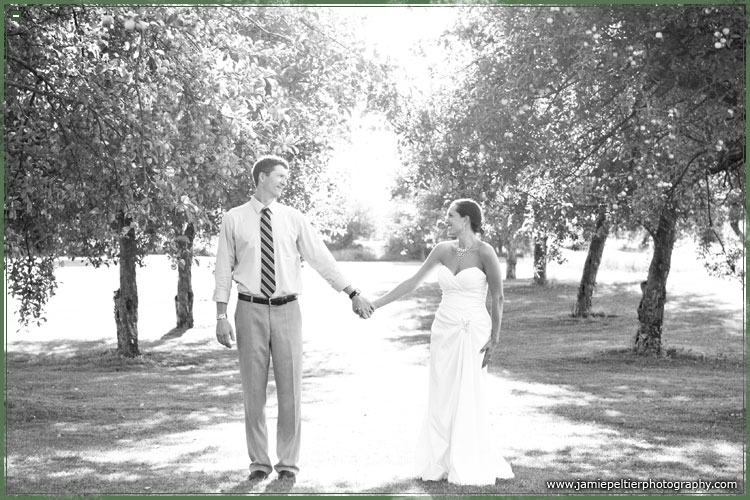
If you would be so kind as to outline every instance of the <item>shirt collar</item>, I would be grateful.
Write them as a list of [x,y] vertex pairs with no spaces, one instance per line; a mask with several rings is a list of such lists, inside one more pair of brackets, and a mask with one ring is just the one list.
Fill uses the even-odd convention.
[[[267,207],[264,205],[253,195],[251,198],[250,203],[254,210],[259,214],[263,208]],[[268,207],[272,213],[275,213],[277,208],[280,204],[275,200],[268,205]]]

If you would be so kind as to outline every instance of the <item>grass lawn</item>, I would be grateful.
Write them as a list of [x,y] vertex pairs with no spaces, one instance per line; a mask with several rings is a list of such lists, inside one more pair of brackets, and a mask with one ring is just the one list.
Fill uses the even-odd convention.
[[[206,265],[195,270],[196,327],[185,332],[170,331],[171,299],[176,279],[165,260],[154,259],[140,273],[142,358],[126,361],[113,355],[114,327],[110,318],[112,271],[72,267],[60,269],[65,280],[49,309],[54,313],[45,326],[16,333],[10,318],[6,352],[6,495],[92,495],[132,493],[377,493],[438,495],[445,494],[560,494],[547,488],[547,480],[628,480],[737,481],[738,487],[709,491],[736,495],[744,492],[744,455],[745,431],[742,290],[737,285],[708,278],[689,258],[675,260],[668,295],[664,340],[670,355],[664,359],[633,357],[626,349],[634,331],[639,282],[643,279],[643,255],[632,255],[628,264],[613,249],[607,249],[595,301],[600,316],[583,320],[570,318],[582,253],[571,253],[568,264],[550,266],[551,286],[535,288],[526,275],[505,284],[506,298],[502,351],[491,367],[493,442],[514,468],[516,478],[481,488],[415,480],[411,470],[413,448],[425,401],[430,322],[440,296],[435,282],[363,322],[347,311],[348,303],[306,268],[303,308],[305,338],[302,469],[295,485],[282,485],[273,477],[255,486],[246,482],[247,464],[236,352],[219,346],[214,340],[211,271]],[[415,263],[343,263],[345,271],[369,294],[385,291],[417,269]],[[268,404],[269,436],[273,458],[276,410],[275,387],[271,378]],[[95,291],[94,304],[79,305],[81,286]],[[84,306],[95,318],[81,321]],[[519,271],[531,265],[522,259]]]

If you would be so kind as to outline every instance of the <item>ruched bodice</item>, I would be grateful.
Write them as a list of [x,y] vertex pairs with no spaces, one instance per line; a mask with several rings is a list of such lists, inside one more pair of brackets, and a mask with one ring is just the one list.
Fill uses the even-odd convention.
[[435,315],[435,323],[433,327],[433,335],[436,329],[442,333],[449,333],[457,327],[464,331],[471,331],[485,340],[489,337],[491,321],[486,308],[487,284],[486,276],[482,270],[476,267],[471,267],[460,271],[455,275],[445,266],[441,266],[438,275],[438,282],[442,291],[442,299]]
[[487,278],[482,270],[477,267],[471,267],[461,270],[455,275],[445,266],[441,266],[438,272],[438,282],[443,295],[438,312],[442,309],[449,313],[464,311],[464,315],[468,314],[476,314],[487,311],[485,305],[487,298]]
[[459,300],[463,303],[473,301],[480,305],[484,306],[487,292],[487,282],[486,277],[483,271],[477,267],[471,267],[461,270],[455,275],[451,272],[449,268],[443,265],[439,268],[438,281],[443,293],[443,300],[449,299],[452,301]]

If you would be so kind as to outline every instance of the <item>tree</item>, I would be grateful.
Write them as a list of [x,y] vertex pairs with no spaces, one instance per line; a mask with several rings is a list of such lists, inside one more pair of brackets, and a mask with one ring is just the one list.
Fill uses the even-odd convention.
[[[588,309],[607,228],[645,228],[653,238],[655,250],[639,312],[639,326],[633,350],[659,353],[666,283],[674,240],[681,231],[696,233],[706,254],[716,251],[720,258],[711,264],[718,271],[738,275],[738,246],[727,242],[731,234],[744,238],[740,231],[723,232],[720,225],[725,221],[735,229],[744,214],[744,160],[744,111],[742,70],[743,10],[737,6],[703,7],[684,6],[656,7],[605,6],[593,8],[553,7],[549,9],[469,7],[455,31],[455,42],[471,48],[460,82],[451,82],[446,104],[436,104],[429,121],[434,126],[422,134],[424,144],[419,157],[423,183],[446,177],[472,186],[472,192],[481,192],[488,178],[502,179],[494,191],[516,191],[527,197],[522,227],[539,242],[549,241],[550,254],[564,237],[596,236],[581,282],[580,313]],[[477,174],[472,163],[482,153],[494,161]],[[537,254],[541,280],[544,246],[539,244]]]
[[376,226],[369,210],[361,206],[356,206],[348,219],[344,233],[332,238],[330,247],[337,249],[342,249],[351,247],[355,245],[355,241],[359,239],[366,239],[372,237],[376,231]]
[[[484,206],[488,240],[498,249],[502,246],[508,247],[508,277],[515,277],[516,249],[526,237],[517,233],[522,225],[525,202],[519,203],[518,193],[513,189],[508,189],[516,172],[513,168],[515,152],[497,154],[497,141],[490,132],[477,129],[477,122],[485,122],[490,111],[482,103],[467,109],[476,97],[478,82],[469,77],[462,81],[451,74],[444,87],[438,89],[429,100],[412,100],[410,96],[401,101],[393,118],[407,166],[398,183],[399,189],[395,192],[402,199],[416,200],[423,214],[432,221],[443,216],[448,204],[455,199],[464,197],[473,198]],[[446,52],[450,53],[455,47],[446,43]],[[449,73],[450,69],[445,67],[434,71]],[[433,230],[432,239],[439,235]]]
[[[582,195],[593,192],[595,204],[607,208],[611,223],[626,226],[641,225],[652,235],[655,250],[639,312],[639,326],[634,345],[635,352],[660,352],[663,308],[672,247],[679,231],[678,222],[712,226],[711,217],[701,216],[695,207],[716,207],[718,200],[737,200],[744,188],[740,173],[745,167],[739,153],[744,149],[744,132],[737,117],[744,116],[742,70],[742,9],[733,6],[704,8],[700,7],[638,8],[620,7],[586,9],[514,10],[502,25],[514,51],[509,59],[512,73],[523,75],[512,86],[514,97],[525,101],[534,113],[536,127],[545,126],[553,135],[546,140],[559,152],[550,156],[559,160],[546,172],[560,184]],[[735,204],[732,213],[742,213],[745,207]],[[541,120],[551,114],[557,116],[551,121]],[[580,180],[566,183],[575,175]],[[548,151],[541,142],[538,150]]]
[[602,209],[597,217],[595,228],[593,234],[591,235],[589,248],[577,294],[576,302],[573,312],[573,317],[586,317],[591,314],[593,293],[596,285],[596,278],[609,231],[609,224],[605,211]]
[[[135,268],[143,250],[154,243],[158,229],[158,214],[151,213],[149,200],[169,198],[159,185],[160,173],[148,164],[164,156],[164,145],[153,138],[147,119],[150,107],[142,92],[149,84],[142,75],[146,59],[137,41],[145,27],[128,19],[124,35],[111,39],[93,9],[66,6],[54,8],[36,7],[25,9],[24,22],[6,25],[7,55],[6,127],[8,190],[6,201],[6,254],[10,256],[9,275],[13,280],[20,272],[17,257],[24,254],[27,262],[38,261],[50,263],[59,255],[90,256],[95,265],[117,258],[120,266],[120,288],[115,295],[115,315],[118,333],[118,351],[125,355],[138,355],[137,328],[138,307]],[[12,291],[20,294],[25,308],[39,314],[46,295],[15,286]],[[39,183],[21,182],[21,178],[43,180]],[[45,282],[43,289],[54,289],[54,285]],[[51,271],[44,276],[54,278]]]
[[250,186],[247,163],[258,154],[272,152],[296,159],[306,181],[290,188],[291,203],[302,207],[321,180],[329,137],[341,131],[347,117],[343,112],[368,84],[367,71],[380,71],[381,67],[360,59],[355,46],[332,50],[323,40],[327,36],[315,10],[284,11],[254,7],[227,9],[237,15],[225,22],[226,9],[158,7],[29,6],[23,11],[23,23],[6,23],[6,160],[5,245],[12,293],[21,298],[21,320],[41,316],[44,303],[54,291],[54,260],[63,255],[83,258],[97,266],[117,260],[120,267],[120,288],[114,297],[119,354],[138,356],[136,267],[145,253],[166,245],[179,266],[177,309],[179,326],[192,324],[190,274],[193,238],[216,230],[221,209],[246,195]]
[[[198,11],[207,18],[206,33],[195,35],[194,44],[204,44],[206,36],[213,41],[204,59],[222,61],[217,66],[203,65],[211,70],[201,81],[212,81],[200,99],[207,101],[211,110],[221,110],[221,116],[231,124],[231,130],[223,132],[234,142],[237,161],[216,155],[211,160],[214,168],[202,171],[214,175],[212,169],[223,168],[222,162],[241,167],[230,170],[221,190],[196,190],[191,201],[209,212],[201,214],[203,232],[212,234],[216,232],[218,211],[245,202],[253,185],[249,168],[257,156],[271,153],[284,156],[291,161],[295,170],[285,194],[286,202],[308,214],[324,235],[337,234],[345,229],[340,208],[352,203],[341,194],[346,192],[343,180],[328,172],[326,165],[333,141],[346,133],[351,109],[362,100],[365,106],[381,91],[371,88],[373,78],[381,78],[385,67],[364,59],[362,46],[351,28],[338,23],[335,13],[329,9],[243,7],[223,7],[221,29],[213,29],[217,17],[205,9]],[[187,273],[193,250],[188,246],[191,254],[175,258],[182,277]],[[177,308],[185,311],[190,295],[184,292],[177,297]],[[175,241],[191,241],[186,236],[177,232]],[[223,141],[218,146],[226,150],[228,145]],[[195,154],[189,142],[187,153]],[[255,84],[247,86],[248,77]]]

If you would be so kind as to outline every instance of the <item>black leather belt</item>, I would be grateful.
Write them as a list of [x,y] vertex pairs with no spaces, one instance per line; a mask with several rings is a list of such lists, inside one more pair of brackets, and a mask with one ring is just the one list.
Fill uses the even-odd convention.
[[241,293],[238,293],[238,297],[240,300],[266,305],[276,306],[283,305],[290,302],[297,300],[298,296],[297,294],[288,295],[279,297],[267,298],[258,297]]

